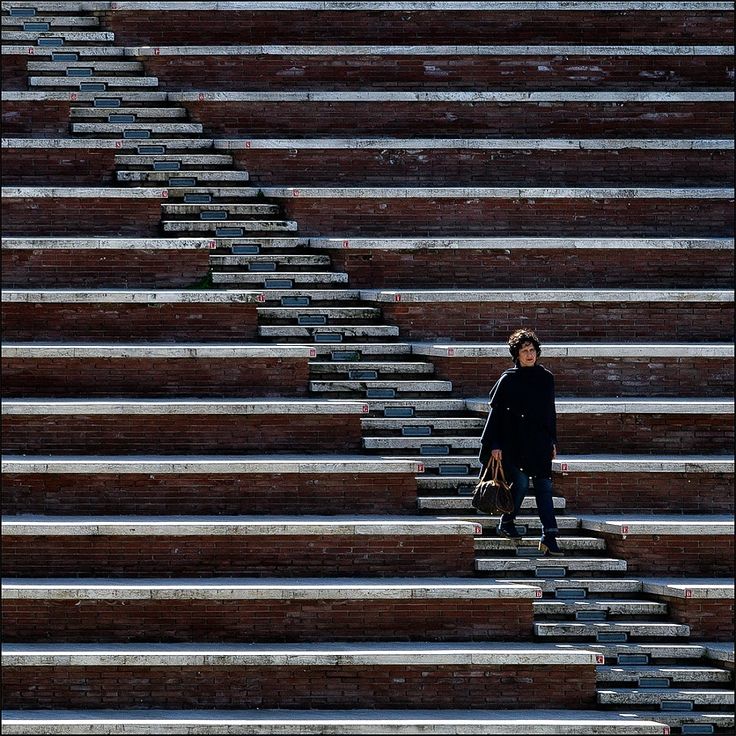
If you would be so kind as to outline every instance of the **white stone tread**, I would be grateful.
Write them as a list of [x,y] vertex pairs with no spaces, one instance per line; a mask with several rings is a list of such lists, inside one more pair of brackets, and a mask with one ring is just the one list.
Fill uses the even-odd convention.
[[582,528],[598,532],[613,534],[619,536],[654,535],[700,536],[705,535],[734,535],[734,521],[732,516],[712,514],[654,515],[609,515],[594,515],[581,514],[580,519]]
[[[568,590],[572,589],[585,591],[590,595],[631,594],[641,592],[641,583],[638,579],[616,578],[566,578],[533,578],[533,584],[541,588],[546,593],[554,593],[559,590]],[[531,584],[532,580],[528,578],[503,578],[509,582],[524,584]],[[701,656],[704,651],[703,647],[698,647],[695,656]]]
[[168,289],[105,289],[93,290],[59,289],[38,290],[26,289],[2,289],[2,302],[69,303],[87,303],[91,304],[110,303],[227,303],[233,302],[258,303],[262,301],[263,291],[230,289],[226,290],[190,290]]
[[226,516],[129,516],[109,517],[24,515],[3,517],[4,535],[9,536],[143,536],[206,536],[341,535],[466,535],[476,533],[473,523],[446,521],[417,517],[379,516]]
[[345,284],[349,283],[347,273],[333,272],[280,271],[273,272],[213,272],[212,277],[213,283],[221,283],[225,284],[242,282],[249,283],[261,283],[265,281],[280,281],[287,280],[297,284],[334,283]]
[[[531,535],[516,540],[499,537],[484,537],[475,539],[475,550],[481,552],[514,552],[518,549],[537,549],[540,535]],[[604,540],[592,537],[559,536],[557,540],[560,547],[566,551],[573,551],[602,552],[606,548]],[[522,504],[522,508],[536,508],[536,502],[534,498],[525,498]],[[559,499],[563,502],[558,508],[565,508],[564,499]]]
[[653,688],[611,688],[611,689],[598,689],[598,702],[603,705],[655,705],[664,700],[669,701],[690,701],[697,705],[734,705],[734,691],[723,689],[703,689],[665,688],[661,689]]
[[126,88],[157,87],[160,81],[155,77],[129,76],[91,76],[87,77],[45,76],[31,76],[28,81],[30,87],[68,87],[79,90],[81,83],[102,83],[108,88]]
[[[729,397],[719,398],[670,398],[642,397],[620,398],[615,397],[593,398],[556,397],[556,414],[573,414],[577,413],[596,414],[621,413],[642,414],[697,414],[701,413],[714,414],[734,414],[734,399]],[[488,414],[488,397],[466,398],[466,408],[471,411]]]
[[438,444],[451,446],[454,449],[468,449],[477,450],[480,446],[480,441],[479,437],[455,436],[402,437],[369,437],[363,438],[363,444],[366,449],[384,449],[411,450],[429,444]]
[[368,324],[347,325],[341,324],[327,324],[325,325],[302,326],[296,325],[261,325],[258,329],[259,335],[266,338],[279,337],[291,338],[296,337],[306,338],[325,333],[330,334],[339,334],[345,337],[385,337],[400,336],[398,327],[378,324],[374,325]]
[[575,621],[560,621],[558,622],[539,622],[534,624],[535,635],[543,637],[549,636],[556,637],[560,636],[571,637],[590,637],[605,633],[624,633],[640,637],[648,636],[655,637],[688,637],[691,631],[687,625],[664,622],[628,621],[585,622]]
[[194,178],[200,181],[249,181],[249,175],[248,171],[228,170],[189,170],[167,171],[145,170],[141,171],[135,170],[117,170],[116,175],[117,181],[131,181],[138,182],[142,181],[167,182],[179,178]]
[[534,606],[535,615],[573,615],[579,612],[595,612],[602,611],[609,615],[616,616],[665,615],[669,609],[666,604],[643,599],[633,599],[629,600],[617,598],[606,599],[601,597],[596,599],[570,600],[549,600],[535,601]]
[[625,572],[627,568],[626,560],[601,557],[599,558],[566,557],[562,557],[508,558],[499,557],[490,558],[484,557],[476,558],[476,569],[480,571],[496,571],[500,573],[520,571],[534,571],[540,568],[547,568],[552,567],[577,572],[583,571],[600,572]]
[[679,578],[642,578],[643,592],[670,598],[705,599],[734,599],[734,578],[709,578],[681,577]]
[[730,682],[732,677],[730,672],[722,668],[712,667],[677,665],[643,666],[630,666],[602,665],[597,667],[596,678],[598,682],[637,682],[640,678],[665,677],[674,682]]
[[533,584],[524,585],[497,580],[476,580],[461,578],[423,578],[419,579],[397,578],[372,579],[368,578],[224,578],[130,579],[72,578],[28,579],[19,578],[2,580],[2,596],[4,600],[24,599],[29,600],[137,600],[202,599],[224,600],[283,599],[293,600],[354,599],[376,600],[393,599],[434,599],[537,598],[539,589]]
[[290,358],[313,357],[310,346],[291,344],[250,344],[246,345],[198,344],[102,344],[69,344],[11,343],[2,345],[2,356],[9,358],[55,358],[59,359],[103,357],[116,358],[242,358],[249,357],[256,358],[273,357]]
[[[410,379],[380,380],[369,380],[355,381],[338,379],[336,380],[314,380],[309,383],[310,391],[318,392],[366,391],[370,389],[393,389],[398,392],[429,392],[433,391],[448,392],[452,391],[452,385],[449,381],[433,380],[414,380]],[[345,343],[345,349],[349,347],[352,343]],[[338,346],[342,343],[334,343]]]
[[34,734],[55,736],[74,733],[99,734],[313,734],[317,736],[324,734],[429,734],[440,736],[451,734],[473,734],[493,736],[518,736],[529,734],[583,736],[664,734],[663,721],[650,712],[645,719],[638,713],[621,715],[606,711],[546,710],[382,710],[378,709],[362,710],[223,710],[188,711],[176,710],[103,710],[66,711],[49,709],[38,711],[3,711],[3,731],[8,734]]
[[[441,497],[435,496],[426,496],[418,498],[418,508],[425,510],[443,510],[454,509],[472,511],[471,497],[446,496]],[[536,508],[536,500],[532,497],[526,497],[522,503],[522,509]],[[566,508],[565,499],[556,496],[553,500],[553,505],[555,509],[562,509]],[[435,438],[433,443],[428,441],[424,444],[442,444],[442,438]],[[480,548],[482,549],[489,550],[493,549],[492,545],[488,544]],[[484,540],[491,543],[494,540]]]

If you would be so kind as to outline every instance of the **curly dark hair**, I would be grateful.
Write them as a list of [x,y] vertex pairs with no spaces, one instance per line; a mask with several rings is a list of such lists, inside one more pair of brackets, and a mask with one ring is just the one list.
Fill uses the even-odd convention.
[[519,360],[519,351],[523,344],[531,342],[534,346],[538,357],[542,354],[541,345],[539,339],[534,331],[526,329],[520,329],[513,332],[510,336],[508,340],[509,351],[512,357],[514,364],[518,366]]

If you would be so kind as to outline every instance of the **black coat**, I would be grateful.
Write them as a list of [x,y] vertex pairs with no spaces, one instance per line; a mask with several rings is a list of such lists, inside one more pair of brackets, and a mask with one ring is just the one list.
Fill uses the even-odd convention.
[[502,449],[504,462],[510,462],[531,476],[551,477],[552,449],[557,442],[554,379],[552,373],[539,364],[532,367],[515,367],[504,372],[489,393],[489,414],[481,439],[480,461],[485,468],[494,449]]

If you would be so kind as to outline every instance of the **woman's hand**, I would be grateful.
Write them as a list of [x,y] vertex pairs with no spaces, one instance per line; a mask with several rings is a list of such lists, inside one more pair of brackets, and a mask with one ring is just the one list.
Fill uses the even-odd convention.
[[500,449],[494,449],[491,454],[492,458],[498,461],[502,461],[502,450]]

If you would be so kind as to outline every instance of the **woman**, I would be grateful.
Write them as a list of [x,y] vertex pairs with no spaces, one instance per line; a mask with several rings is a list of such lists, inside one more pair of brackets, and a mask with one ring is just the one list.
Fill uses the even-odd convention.
[[542,348],[534,331],[521,329],[514,332],[509,338],[508,345],[515,367],[505,371],[489,393],[489,414],[481,439],[480,460],[484,469],[492,457],[501,461],[507,481],[511,483],[514,497],[514,511],[502,516],[496,532],[500,535],[515,540],[522,536],[514,524],[532,477],[539,516],[544,529],[538,548],[546,555],[563,555],[556,541],[558,532],[552,497],[552,461],[556,456],[556,421],[554,379],[552,374],[537,362]]

